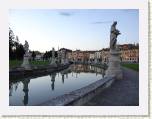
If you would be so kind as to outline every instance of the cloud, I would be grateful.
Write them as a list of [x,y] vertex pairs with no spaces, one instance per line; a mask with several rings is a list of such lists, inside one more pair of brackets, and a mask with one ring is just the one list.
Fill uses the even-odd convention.
[[92,22],[92,24],[103,24],[108,23],[112,23],[114,21],[98,21],[96,22]]
[[68,17],[74,15],[72,13],[66,12],[60,12],[59,14],[63,16],[67,16]]

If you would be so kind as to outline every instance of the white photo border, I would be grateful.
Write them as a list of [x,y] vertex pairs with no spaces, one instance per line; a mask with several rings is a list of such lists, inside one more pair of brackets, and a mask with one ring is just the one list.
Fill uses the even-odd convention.
[[[1,79],[2,80],[0,84],[0,102],[1,108],[0,113],[3,115],[57,115],[61,116],[62,115],[66,116],[71,115],[75,116],[86,115],[100,115],[104,116],[133,115],[139,116],[142,115],[148,115],[148,1],[146,0],[114,0],[116,1],[108,0],[104,1],[98,0],[87,0],[82,2],[82,0],[78,0],[74,1],[70,0],[64,0],[62,1],[56,0],[8,0],[4,3],[7,5],[0,5],[2,18],[1,17],[0,27],[1,25],[0,32],[3,34],[0,34],[0,38],[2,39],[0,45],[0,51],[4,51],[2,53],[3,58],[2,58],[0,63]],[[139,9],[139,65],[139,102],[139,106],[9,106],[9,52],[8,45],[9,47],[8,37],[9,9]]]

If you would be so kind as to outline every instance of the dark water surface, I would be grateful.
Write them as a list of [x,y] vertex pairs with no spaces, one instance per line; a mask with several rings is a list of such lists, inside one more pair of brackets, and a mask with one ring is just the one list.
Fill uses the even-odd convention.
[[17,82],[14,82],[10,81],[9,86],[9,104],[13,106],[25,105],[37,105],[45,102],[50,100],[50,99],[69,92],[79,89],[92,83],[103,78],[104,74],[104,70],[103,69],[87,65],[71,65],[69,68],[62,71],[56,73],[52,73],[47,75],[36,78],[29,78],[23,79]]

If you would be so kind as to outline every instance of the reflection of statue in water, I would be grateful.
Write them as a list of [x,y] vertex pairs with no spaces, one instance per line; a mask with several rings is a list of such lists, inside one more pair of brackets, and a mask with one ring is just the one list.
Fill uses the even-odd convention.
[[117,29],[116,28],[117,22],[116,21],[112,24],[110,34],[110,49],[115,49],[116,47],[117,37],[120,33],[121,32]]
[[105,70],[103,68],[102,70],[102,78],[104,78],[105,74]]
[[51,85],[53,91],[55,86],[54,84],[55,82],[56,73],[53,73],[51,79],[52,84]]
[[9,96],[12,96],[13,88],[13,84],[11,83],[9,83]]
[[76,71],[76,79],[78,77],[78,73]]
[[23,87],[24,97],[23,102],[25,106],[28,104],[28,91],[29,93],[28,85],[30,82],[30,80],[28,79],[26,79],[22,81],[23,85]]
[[62,74],[62,82],[64,85],[64,74]]
[[66,73],[66,79],[68,79],[68,73]]

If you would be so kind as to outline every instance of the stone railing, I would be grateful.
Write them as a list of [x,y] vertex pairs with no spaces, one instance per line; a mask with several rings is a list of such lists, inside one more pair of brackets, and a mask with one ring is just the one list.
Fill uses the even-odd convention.
[[38,105],[39,106],[64,106],[69,105],[69,106],[71,105],[76,106],[80,106],[84,104],[90,100],[92,98],[99,93],[103,92],[102,91],[110,86],[114,80],[115,79],[113,75],[112,77],[106,77],[95,82],[87,86],[77,90],[71,92],[57,97],[52,99],[48,101]]

